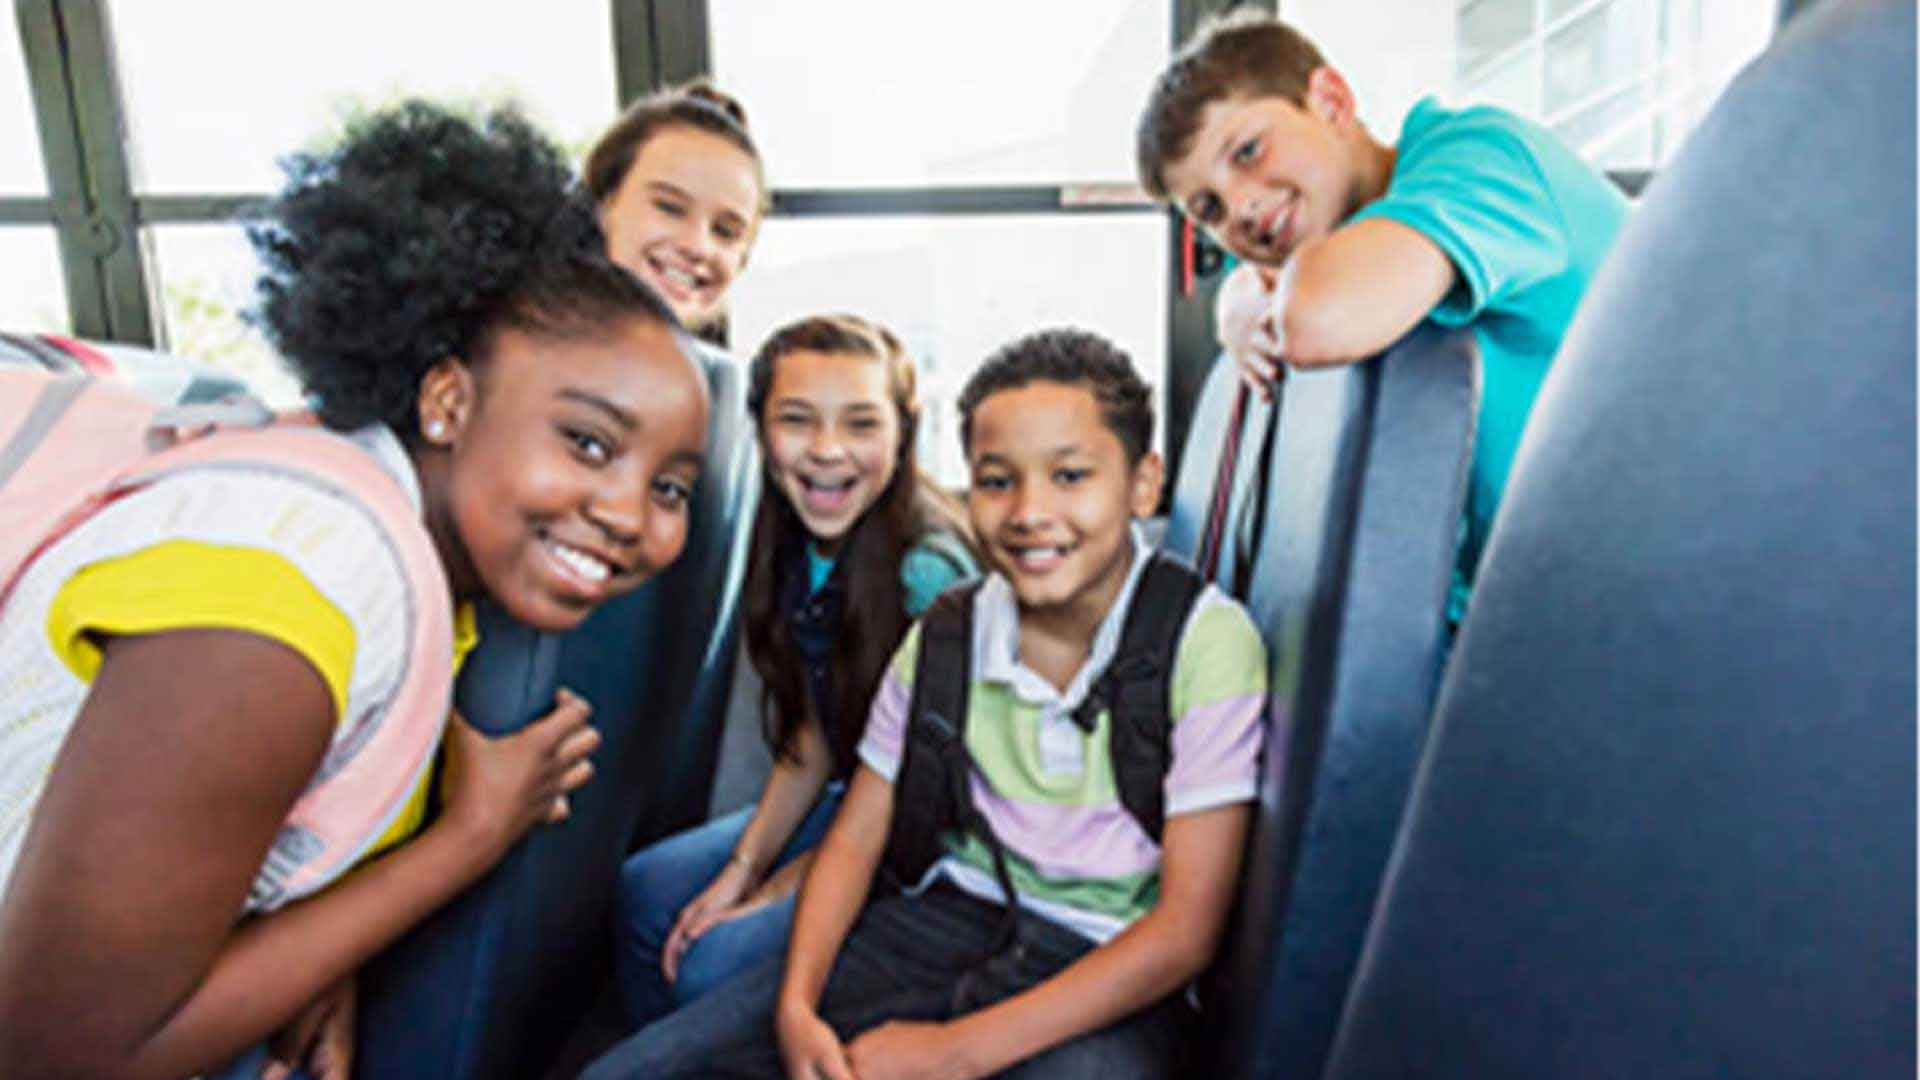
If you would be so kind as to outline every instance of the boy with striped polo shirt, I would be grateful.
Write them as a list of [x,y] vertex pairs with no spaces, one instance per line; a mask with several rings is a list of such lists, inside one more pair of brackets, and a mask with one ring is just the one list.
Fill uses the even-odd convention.
[[1136,812],[1138,781],[1121,780],[1113,747],[1120,741],[1108,666],[1137,633],[1127,616],[1138,594],[1180,574],[1152,553],[1131,521],[1156,507],[1164,470],[1151,444],[1150,396],[1125,354],[1095,335],[1059,329],[1031,335],[1004,348],[976,373],[961,396],[962,428],[972,475],[968,513],[995,572],[971,594],[949,592],[940,605],[967,605],[965,713],[955,738],[968,806],[949,808],[960,827],[941,832],[924,870],[867,906],[881,864],[898,871],[901,822],[922,819],[927,786],[902,772],[927,773],[926,704],[915,696],[933,614],[909,632],[875,698],[854,781],[802,890],[786,962],[748,973],[613,1050],[588,1076],[978,1077],[1159,1076],[1171,1070],[1183,1021],[1182,991],[1210,961],[1226,920],[1255,796],[1265,708],[1265,648],[1244,610],[1210,585],[1182,608],[1158,700],[1166,703],[1163,773],[1150,822]]

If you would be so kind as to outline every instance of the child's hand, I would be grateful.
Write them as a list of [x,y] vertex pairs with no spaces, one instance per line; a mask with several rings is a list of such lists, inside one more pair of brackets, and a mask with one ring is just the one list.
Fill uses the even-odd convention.
[[494,739],[471,727],[456,713],[451,716],[446,731],[446,767],[441,779],[444,819],[468,829],[495,859],[534,824],[564,822],[569,812],[567,794],[587,782],[593,771],[588,757],[601,741],[598,732],[587,723],[592,706],[569,690],[560,689],[553,712],[515,733]]
[[847,1049],[847,1056],[859,1080],[957,1080],[970,1075],[960,1057],[960,1049],[949,1035],[950,1029],[939,1023],[891,1021],[860,1034]]
[[1242,377],[1265,398],[1270,400],[1272,387],[1283,375],[1284,343],[1280,329],[1280,320],[1291,279],[1291,263],[1277,271],[1250,262],[1239,265],[1220,286],[1215,303],[1216,335],[1223,348],[1241,368]]
[[282,1080],[295,1074],[295,1068],[315,1080],[350,1080],[355,1042],[355,1025],[357,1002],[355,976],[350,975],[307,1006],[290,1024],[271,1039],[269,1060],[261,1073],[262,1080]]
[[710,884],[681,910],[662,948],[661,972],[669,983],[676,983],[679,963],[688,947],[709,929],[729,915],[754,886],[754,876],[740,860],[731,857]]
[[777,1010],[776,1027],[782,1058],[789,1080],[868,1080],[864,1075],[857,1078],[849,1061],[847,1051],[832,1028],[822,1020],[814,1009],[783,1001]]

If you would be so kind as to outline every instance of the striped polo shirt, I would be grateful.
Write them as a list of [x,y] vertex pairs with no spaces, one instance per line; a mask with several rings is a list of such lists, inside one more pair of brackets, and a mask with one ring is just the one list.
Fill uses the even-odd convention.
[[[1005,848],[1020,906],[1103,944],[1154,907],[1159,891],[1160,848],[1119,801],[1106,732],[1112,718],[1102,710],[1091,734],[1076,726],[1070,715],[1118,648],[1124,615],[1151,551],[1135,529],[1133,563],[1121,592],[1097,631],[1089,658],[1063,693],[1018,659],[1019,613],[1011,585],[996,572],[975,593],[967,745],[978,767],[970,783],[974,800]],[[1254,799],[1264,730],[1267,662],[1263,642],[1243,608],[1211,584],[1200,595],[1182,631],[1171,676],[1172,758],[1164,788],[1167,818]],[[891,783],[898,772],[920,639],[916,623],[898,650],[879,688],[859,751],[862,761]],[[989,847],[981,837],[955,833],[942,839],[946,854],[911,891],[918,892],[943,877],[964,892],[1003,903]]]

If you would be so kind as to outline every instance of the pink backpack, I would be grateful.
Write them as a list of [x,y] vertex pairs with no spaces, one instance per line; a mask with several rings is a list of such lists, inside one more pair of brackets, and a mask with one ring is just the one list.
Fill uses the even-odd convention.
[[361,504],[380,522],[403,565],[413,614],[407,666],[394,702],[380,715],[339,718],[360,728],[336,738],[321,768],[284,823],[268,856],[265,895],[257,878],[253,907],[267,909],[316,892],[355,864],[394,820],[429,767],[448,713],[452,670],[452,609],[445,575],[419,513],[398,483],[363,450],[305,420],[275,417],[251,397],[211,404],[161,407],[113,375],[67,373],[0,365],[0,605],[0,609],[33,559],[93,513],[123,494],[177,471],[241,463],[295,472]]

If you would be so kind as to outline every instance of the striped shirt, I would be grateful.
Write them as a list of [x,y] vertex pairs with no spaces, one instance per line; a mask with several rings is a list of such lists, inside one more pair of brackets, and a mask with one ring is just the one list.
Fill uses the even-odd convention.
[[[103,657],[94,637],[195,627],[235,628],[279,641],[304,657],[328,685],[337,720],[330,752],[349,753],[349,737],[367,735],[362,719],[380,715],[400,689],[407,646],[409,592],[403,569],[373,518],[309,478],[269,468],[190,469],[164,478],[115,501],[67,534],[30,564],[0,615],[0,892],[9,880],[56,759],[82,708]],[[374,426],[345,435],[378,461],[403,487],[416,508],[422,504],[418,481],[404,447],[387,428]],[[368,857],[410,836],[423,823],[432,774],[423,773],[420,785],[368,853]],[[267,911],[283,902],[279,868],[271,859],[256,877],[247,911]],[[455,665],[477,641],[470,606],[455,615]],[[248,748],[235,746],[235,763],[245,764]]]
[[[1102,710],[1091,734],[1076,726],[1070,715],[1118,648],[1122,622],[1150,550],[1135,532],[1133,566],[1119,596],[1098,629],[1088,659],[1063,693],[1018,659],[1019,614],[1011,587],[1001,575],[991,575],[975,595],[967,746],[978,767],[971,781],[974,801],[1005,848],[1019,905],[1102,944],[1153,908],[1159,893],[1160,848],[1119,801],[1108,743],[1109,714]],[[1167,818],[1255,799],[1264,728],[1267,662],[1263,642],[1243,608],[1210,585],[1198,599],[1181,633],[1171,678],[1172,756],[1164,787]],[[898,650],[876,696],[859,756],[890,784],[898,773],[920,639],[917,623]],[[981,837],[951,833],[942,841],[947,853],[912,890],[918,892],[942,877],[968,893],[1003,903],[990,850]]]

